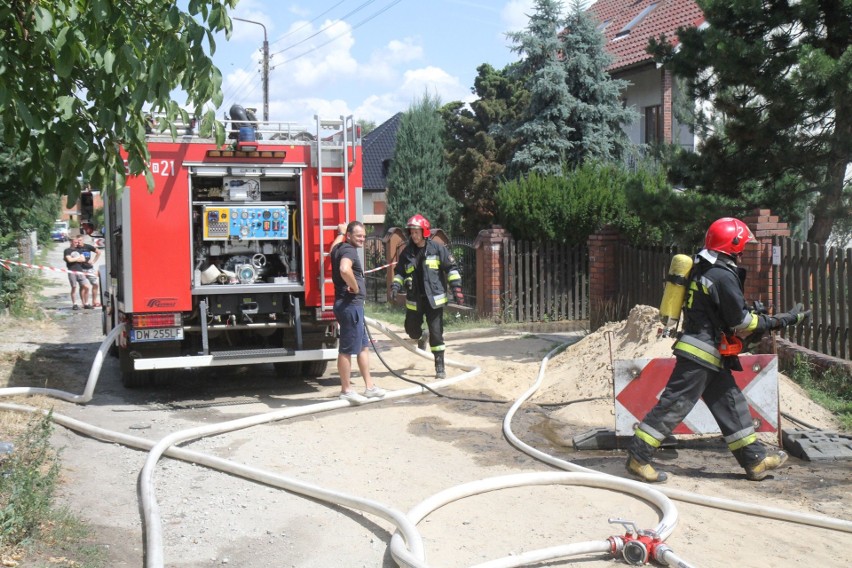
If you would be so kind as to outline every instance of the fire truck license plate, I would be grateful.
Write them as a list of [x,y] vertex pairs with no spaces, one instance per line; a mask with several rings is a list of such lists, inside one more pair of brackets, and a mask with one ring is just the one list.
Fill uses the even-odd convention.
[[155,341],[182,340],[184,337],[182,328],[153,328],[149,329],[139,329],[133,330],[131,337],[131,341],[136,342]]

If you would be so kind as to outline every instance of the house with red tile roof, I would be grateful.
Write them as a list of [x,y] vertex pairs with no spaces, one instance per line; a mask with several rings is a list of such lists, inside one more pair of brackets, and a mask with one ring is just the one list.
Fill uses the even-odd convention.
[[677,86],[670,71],[664,67],[658,67],[647,50],[649,39],[665,34],[670,41],[677,43],[676,30],[681,27],[699,27],[705,22],[703,12],[693,0],[598,0],[587,9],[599,23],[598,29],[602,31],[606,39],[605,49],[615,58],[608,70],[613,77],[626,80],[630,85],[622,94],[623,102],[639,111],[639,121],[625,127],[632,142],[639,144],[664,142],[677,144],[692,149],[695,144],[695,138],[688,126],[679,123],[672,112]]

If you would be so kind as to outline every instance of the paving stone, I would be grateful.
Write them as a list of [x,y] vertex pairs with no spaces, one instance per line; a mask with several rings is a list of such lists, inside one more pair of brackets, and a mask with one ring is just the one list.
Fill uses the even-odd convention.
[[782,429],[782,436],[783,446],[794,456],[809,461],[823,461],[852,460],[852,435],[844,434],[830,431],[789,429]]

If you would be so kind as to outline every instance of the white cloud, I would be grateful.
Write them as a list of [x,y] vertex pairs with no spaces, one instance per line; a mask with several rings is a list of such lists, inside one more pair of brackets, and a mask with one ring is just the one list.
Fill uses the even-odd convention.
[[524,29],[527,25],[529,20],[528,15],[533,12],[533,0],[511,0],[502,8],[501,15],[506,27],[506,31],[518,31]]
[[392,40],[380,49],[373,52],[368,62],[359,65],[359,78],[366,81],[373,81],[388,84],[398,79],[399,75],[398,67],[402,64],[422,60],[424,51],[419,38],[405,38],[401,40]]
[[351,78],[358,70],[358,64],[350,53],[355,42],[350,25],[345,22],[328,20],[317,28],[306,26],[304,22],[294,22],[290,29],[298,32],[288,37],[287,41],[270,50],[273,54],[270,65],[273,70],[270,75],[271,91],[274,85],[275,92],[282,94],[307,93],[319,87],[332,85],[340,79]]
[[293,14],[300,18],[305,18],[311,14],[311,9],[300,6],[299,4],[293,3],[288,7],[288,11]]
[[266,30],[268,40],[274,37],[275,29],[274,19],[264,11],[265,5],[254,0],[242,0],[237,9],[229,14],[232,19],[232,32],[231,41],[242,42],[252,42],[256,44],[258,50],[261,49],[264,36],[264,30],[256,23],[247,23],[233,18],[240,18],[254,22],[259,22]]
[[424,68],[409,70],[404,73],[403,82],[399,89],[400,96],[408,101],[404,108],[409,107],[410,103],[419,99],[427,92],[440,97],[442,103],[463,99],[469,94],[469,89],[461,85],[458,78],[450,75],[442,69],[434,66],[429,66]]

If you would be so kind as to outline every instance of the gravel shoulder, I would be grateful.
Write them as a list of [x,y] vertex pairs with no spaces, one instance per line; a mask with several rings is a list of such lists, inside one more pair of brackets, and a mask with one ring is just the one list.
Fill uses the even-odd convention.
[[[510,405],[536,381],[541,359],[569,334],[545,333],[449,334],[448,358],[482,368],[479,374],[444,391],[457,399],[420,394],[273,422],[187,443],[183,447],[384,504],[405,513],[429,496],[458,485],[501,475],[555,470],[513,448],[502,435],[502,421]],[[387,550],[394,527],[375,515],[333,505],[189,463],[163,457],[156,470],[155,487],[163,523],[165,565],[171,567],[237,566],[244,567],[396,566]],[[560,485],[525,487],[496,491],[451,503],[419,523],[429,566],[468,566],[523,551],[623,534],[623,527],[607,523],[610,517],[634,520],[642,529],[655,526],[658,512],[641,500],[612,491]],[[130,391],[121,386],[116,360],[106,358],[92,403],[76,405],[43,397],[15,397],[10,401],[41,406],[97,426],[155,442],[179,430],[334,400],[339,387],[335,366],[317,380],[280,380],[269,365],[180,374],[168,385]],[[617,322],[586,337],[551,360],[540,391],[517,413],[512,427],[519,438],[542,451],[583,466],[623,476],[623,451],[574,452],[571,437],[594,427],[613,427],[610,359],[669,356],[668,346],[657,340],[647,310],[625,322]],[[852,475],[849,462],[830,464],[804,462],[794,458],[764,483],[748,482],[717,436],[684,439],[677,449],[662,453],[660,463],[675,476],[667,486],[700,494],[818,515],[852,520]],[[682,557],[698,566],[846,566],[852,534],[740,514],[676,501],[680,523],[667,543]],[[57,427],[53,442],[64,450],[61,501],[91,524],[111,567],[144,566],[143,529],[137,494],[138,477],[148,454]],[[0,386],[42,386],[81,393],[101,338],[100,311],[71,311],[64,276],[58,275],[44,293],[43,307],[52,317],[43,323],[0,321]],[[416,381],[432,382],[430,365],[375,331],[376,349],[390,368]],[[831,416],[781,376],[782,410],[825,429],[836,428]],[[371,363],[376,383],[389,391],[411,387],[386,370],[374,352]],[[551,566],[612,566],[613,560],[596,555],[547,563]],[[62,251],[52,250],[48,262],[57,263]],[[489,404],[462,398],[498,400]]]

